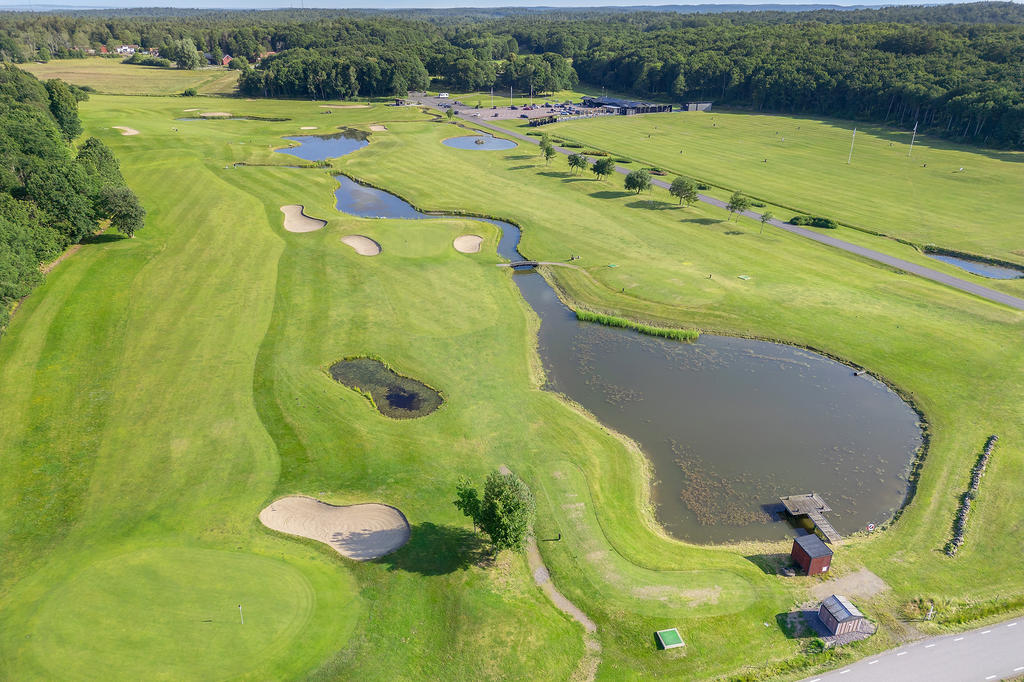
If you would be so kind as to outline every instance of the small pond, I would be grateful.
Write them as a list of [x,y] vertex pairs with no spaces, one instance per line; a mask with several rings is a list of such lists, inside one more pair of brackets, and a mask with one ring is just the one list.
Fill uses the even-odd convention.
[[328,368],[332,378],[345,385],[359,389],[371,395],[375,406],[385,416],[398,419],[406,419],[424,416],[434,411],[442,404],[443,400],[439,393],[423,383],[396,373],[381,362],[371,358],[354,358],[340,361]]
[[[857,376],[845,365],[801,348],[755,340],[706,335],[691,344],[655,338],[627,330],[578,321],[538,272],[527,271],[512,275],[523,296],[542,321],[537,343],[551,389],[562,392],[585,407],[603,423],[637,441],[652,464],[656,516],[670,534],[695,543],[716,543],[740,540],[775,540],[801,533],[775,515],[779,496],[817,491],[834,510],[827,517],[843,535],[888,519],[906,498],[908,465],[923,441],[916,414],[896,393],[869,375]],[[359,216],[417,219],[441,217],[420,212],[396,196],[338,176],[337,208]],[[497,253],[508,260],[519,260],[519,228],[502,221],[484,220],[502,229]]]
[[1024,278],[1024,269],[1020,269],[1011,267],[993,264],[977,260],[938,253],[925,252],[927,257],[953,265],[971,273],[988,278],[1006,280]]
[[508,150],[516,147],[517,143],[513,141],[496,137],[489,134],[474,134],[474,135],[455,137],[446,139],[441,142],[446,146],[466,150]]
[[327,135],[308,135],[283,137],[283,139],[299,142],[299,146],[275,150],[276,152],[293,156],[309,161],[320,161],[340,157],[360,149],[368,144],[368,134],[361,131],[347,129],[340,132]]

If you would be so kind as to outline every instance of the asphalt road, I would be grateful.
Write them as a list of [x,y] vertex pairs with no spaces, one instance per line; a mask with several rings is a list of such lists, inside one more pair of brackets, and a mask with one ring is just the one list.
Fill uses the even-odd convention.
[[[1024,310],[1024,299],[1019,298],[945,273],[940,271],[811,230],[772,219],[768,222],[775,227],[834,248],[952,287],[981,298],[1020,310]],[[465,119],[486,128],[539,146],[539,140],[474,118]],[[727,202],[703,194],[699,195],[700,201],[725,209]],[[742,215],[760,221],[761,214],[748,210]],[[670,183],[652,178],[652,184],[667,189]],[[576,151],[555,146],[556,151],[568,155]],[[616,165],[616,171],[624,175],[629,173],[630,169]]]
[[1024,618],[1006,622],[962,633],[930,638],[874,656],[867,657],[853,664],[809,679],[804,682],[988,682],[1024,675]]

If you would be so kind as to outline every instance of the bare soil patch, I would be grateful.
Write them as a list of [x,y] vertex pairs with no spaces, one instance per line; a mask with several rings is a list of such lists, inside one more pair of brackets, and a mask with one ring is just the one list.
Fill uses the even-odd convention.
[[386,126],[378,124],[368,126],[371,132],[382,132],[387,130]]
[[259,519],[267,527],[280,532],[312,539],[327,544],[346,557],[359,561],[371,560],[393,552],[407,543],[410,536],[410,525],[402,512],[391,506],[375,503],[359,504],[348,506],[334,506],[306,496],[290,496],[275,501],[260,512]]
[[361,235],[347,235],[342,237],[341,241],[352,248],[359,254],[365,256],[375,256],[381,253],[382,249],[379,243],[368,237]]
[[284,214],[284,228],[290,232],[302,233],[315,231],[320,229],[327,224],[325,220],[313,218],[305,214],[303,205],[284,205],[279,208]]
[[812,595],[821,601],[832,594],[838,594],[850,597],[868,598],[888,589],[888,585],[878,576],[866,568],[861,568],[860,570],[833,580],[829,580],[815,585],[811,589]]
[[461,253],[479,253],[483,238],[476,235],[469,234],[463,235],[456,238],[453,243],[455,250]]
[[138,135],[139,131],[135,129],[129,127],[123,126],[113,126],[113,128],[119,130],[123,136],[129,136]]
[[302,130],[315,130],[318,128],[315,126],[303,126],[299,128]]

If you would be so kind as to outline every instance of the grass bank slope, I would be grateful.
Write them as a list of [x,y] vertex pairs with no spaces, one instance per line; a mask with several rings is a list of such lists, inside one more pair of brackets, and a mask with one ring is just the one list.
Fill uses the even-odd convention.
[[[544,132],[576,141],[733,190],[739,190],[772,203],[817,215],[823,215],[891,236],[1024,264],[1024,240],[1019,227],[1024,223],[1024,153],[984,150],[919,136],[909,158],[911,133],[878,126],[831,119],[752,114],[692,112],[635,116],[610,116],[544,126]],[[857,131],[852,163],[847,165],[854,125]],[[788,220],[794,211],[776,210],[777,216]],[[505,124],[523,127],[518,121]]]

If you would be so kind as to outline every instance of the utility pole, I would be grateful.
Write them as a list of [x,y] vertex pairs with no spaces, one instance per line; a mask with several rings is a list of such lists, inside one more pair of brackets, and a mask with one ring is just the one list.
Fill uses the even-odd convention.
[[244,625],[244,617],[241,604],[239,604],[238,607],[239,608],[241,624]]
[[856,132],[856,126],[853,131],[853,134],[851,138],[851,145],[848,158],[848,165],[852,162],[852,155],[853,151]]
[[908,151],[908,158],[910,158],[916,137],[917,130],[918,126],[918,122],[915,122],[915,126],[913,130],[912,142]]
[[510,86],[510,107],[513,106],[513,89],[511,83]]

